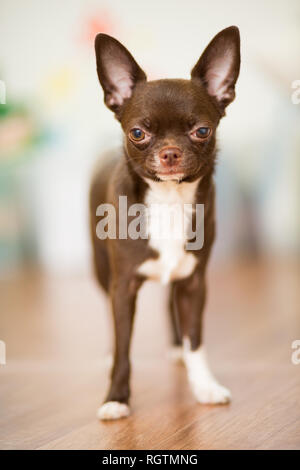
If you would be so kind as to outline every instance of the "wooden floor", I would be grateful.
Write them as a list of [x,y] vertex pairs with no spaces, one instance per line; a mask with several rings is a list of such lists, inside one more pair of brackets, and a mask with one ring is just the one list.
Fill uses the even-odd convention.
[[300,365],[292,365],[292,341],[300,338],[300,315],[299,276],[296,267],[290,264],[271,263],[257,264],[251,263],[212,269],[210,273],[208,306],[206,311],[205,338],[211,364],[219,380],[232,390],[233,402],[226,406],[205,406],[196,404],[188,388],[184,367],[171,362],[167,355],[168,348],[167,317],[165,309],[165,294],[161,287],[150,283],[144,287],[140,297],[132,353],[133,362],[132,385],[132,416],[118,422],[98,423],[95,413],[107,390],[109,367],[107,357],[110,347],[110,324],[106,300],[92,279],[87,277],[75,278],[51,278],[29,273],[19,279],[1,282],[1,298],[0,339],[7,343],[7,364],[0,367],[0,449],[275,449],[300,449]]

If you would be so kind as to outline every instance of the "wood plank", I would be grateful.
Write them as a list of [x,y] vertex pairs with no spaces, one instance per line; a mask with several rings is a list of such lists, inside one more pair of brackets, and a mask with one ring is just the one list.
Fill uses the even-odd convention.
[[266,449],[279,448],[300,449],[300,367],[291,363],[291,344],[294,339],[300,339],[299,290],[299,273],[296,265],[264,262],[232,265],[212,269],[209,282],[210,289],[205,326],[205,338],[211,364],[219,380],[232,390],[233,400],[229,406],[205,406],[196,404],[190,392],[183,367],[167,359],[168,341],[166,294],[162,288],[154,284],[146,285],[139,299],[132,352],[133,362],[132,387],[132,414],[128,419],[117,422],[101,423],[96,420],[95,413],[105,394],[108,382],[107,354],[110,348],[110,324],[106,300],[90,277],[48,278],[37,273],[27,273],[25,277],[2,282],[0,289],[1,301],[0,336],[7,344],[7,365],[0,367],[0,449],[7,449],[203,449]]

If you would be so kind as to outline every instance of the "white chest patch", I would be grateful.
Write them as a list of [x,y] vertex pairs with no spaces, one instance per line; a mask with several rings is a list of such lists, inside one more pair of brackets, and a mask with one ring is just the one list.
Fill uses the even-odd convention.
[[197,261],[195,255],[184,250],[187,237],[187,228],[191,222],[192,212],[192,204],[194,203],[195,195],[199,180],[191,183],[183,182],[179,184],[175,181],[156,182],[146,179],[149,186],[145,198],[145,202],[148,212],[147,234],[150,247],[159,252],[159,257],[154,259],[148,259],[138,267],[138,272],[150,279],[157,280],[165,284],[171,281],[187,277],[193,272]]

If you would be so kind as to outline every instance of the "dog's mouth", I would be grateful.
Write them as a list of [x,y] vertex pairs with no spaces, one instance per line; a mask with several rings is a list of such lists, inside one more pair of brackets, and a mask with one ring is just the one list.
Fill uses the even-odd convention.
[[181,170],[171,169],[171,167],[168,171],[164,171],[158,172],[156,174],[157,178],[162,181],[170,181],[175,180],[173,181],[178,181],[182,180],[185,176],[184,172]]

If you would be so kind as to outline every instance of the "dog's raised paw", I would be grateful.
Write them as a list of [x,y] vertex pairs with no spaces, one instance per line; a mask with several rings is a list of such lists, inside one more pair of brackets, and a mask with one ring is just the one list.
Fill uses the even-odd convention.
[[192,388],[195,396],[198,402],[202,404],[225,404],[231,401],[231,394],[229,390],[215,381],[211,381],[208,383],[197,384],[193,383]]
[[130,413],[130,409],[128,405],[124,403],[122,403],[115,401],[111,401],[104,403],[97,411],[97,415],[98,419],[103,420],[114,420],[127,417]]

